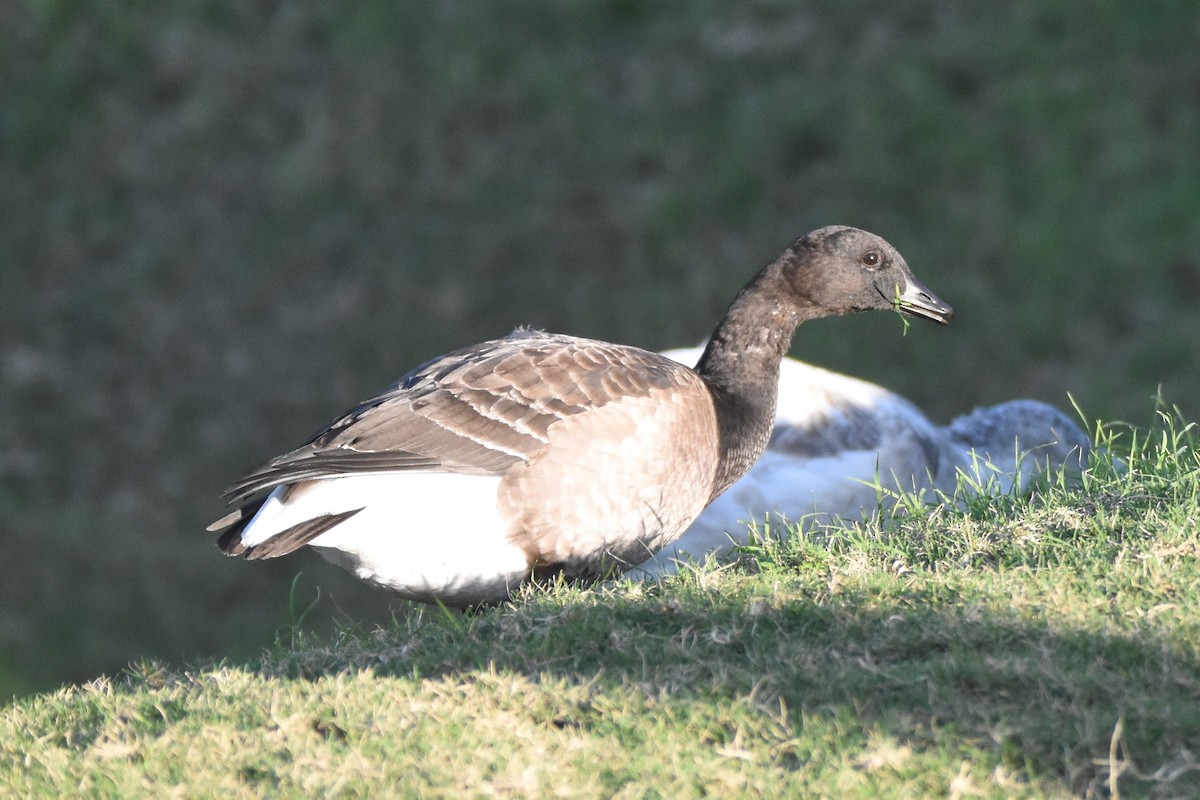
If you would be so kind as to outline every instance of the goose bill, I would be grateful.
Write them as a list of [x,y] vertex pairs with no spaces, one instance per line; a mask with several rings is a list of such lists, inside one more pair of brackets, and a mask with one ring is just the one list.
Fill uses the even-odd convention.
[[910,316],[925,318],[943,325],[948,325],[953,315],[953,309],[917,280],[910,277],[906,281],[902,291],[892,300],[899,311]]

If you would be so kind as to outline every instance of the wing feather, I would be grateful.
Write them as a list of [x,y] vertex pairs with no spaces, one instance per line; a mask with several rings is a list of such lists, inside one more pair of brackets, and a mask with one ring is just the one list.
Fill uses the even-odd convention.
[[224,493],[231,504],[243,503],[279,485],[346,474],[400,470],[440,470],[473,474],[503,474],[515,464],[531,460],[549,443],[551,427],[560,420],[629,397],[645,397],[652,391],[701,380],[695,373],[662,356],[636,348],[559,335],[519,331],[508,337],[459,350],[422,364],[379,395],[357,406],[314,435],[306,444],[247,473]]

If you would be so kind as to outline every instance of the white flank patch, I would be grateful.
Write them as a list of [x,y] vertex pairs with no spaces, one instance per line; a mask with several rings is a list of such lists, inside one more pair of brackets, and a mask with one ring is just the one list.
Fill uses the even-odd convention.
[[354,572],[361,579],[418,600],[440,599],[448,603],[469,602],[507,594],[507,589],[516,586],[529,573],[525,553],[508,540],[509,525],[498,515],[497,494],[500,477],[437,472],[392,472],[328,478],[308,483],[285,501],[283,487],[274,491],[243,533],[242,542],[249,548],[305,520],[359,508],[363,510],[309,542],[328,559]]

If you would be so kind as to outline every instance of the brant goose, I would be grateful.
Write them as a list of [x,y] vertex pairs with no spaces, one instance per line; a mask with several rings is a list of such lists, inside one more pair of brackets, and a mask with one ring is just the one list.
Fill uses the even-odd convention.
[[[944,495],[961,501],[977,493],[1001,494],[1028,489],[1036,473],[1057,469],[1080,470],[1086,462],[1091,446],[1087,435],[1061,411],[1038,401],[1018,400],[977,410],[943,427],[936,426],[908,400],[877,385],[787,358],[781,362],[775,427],[766,451],[750,470],[704,510],[679,539],[630,572],[631,577],[660,576],[677,572],[676,560],[701,562],[708,554],[719,554],[749,541],[748,522],[797,523],[806,529],[842,522],[853,523],[893,509],[898,491]],[[683,348],[663,353],[681,363],[693,363],[703,351],[699,348]]]
[[525,581],[561,576],[569,580],[594,580],[639,563],[671,542],[762,455],[774,425],[779,367],[797,325],[806,320],[868,309],[891,309],[947,325],[953,310],[915,279],[899,252],[879,236],[850,227],[831,226],[806,234],[760,271],[734,298],[694,369],[635,347],[527,330],[451,352],[416,368],[378,396],[350,410],[298,448],[250,471],[224,493],[236,510],[209,526],[226,555],[273,559],[308,544],[361,579],[415,600],[462,607],[504,601]]

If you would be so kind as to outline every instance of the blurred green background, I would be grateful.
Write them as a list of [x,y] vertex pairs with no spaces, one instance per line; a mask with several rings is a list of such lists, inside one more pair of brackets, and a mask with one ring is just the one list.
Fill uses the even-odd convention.
[[[811,323],[799,333],[792,354],[893,387],[942,422],[977,405],[1030,396],[1067,408],[1070,391],[1090,418],[1151,422],[1156,389],[1194,418],[1200,377],[1200,6],[1195,2],[670,2],[267,2],[202,0],[113,3],[15,0],[0,10],[0,699],[117,669],[141,655],[177,659],[255,654],[292,620],[288,586],[299,571],[298,607],[320,598],[308,620],[385,620],[390,601],[308,554],[261,565],[222,558],[203,526],[224,512],[217,493],[244,469],[299,442],[328,419],[439,351],[502,334],[519,323],[657,348],[699,342],[742,282],[800,233],[827,223],[874,229],[897,245],[917,274],[959,312],[950,329],[915,324],[904,338],[895,316],[880,314]],[[472,523],[448,508],[443,536]]]

